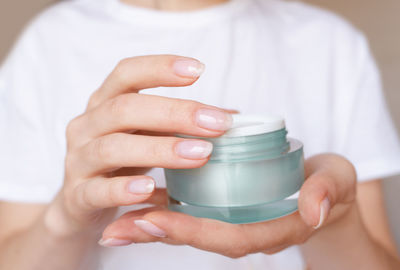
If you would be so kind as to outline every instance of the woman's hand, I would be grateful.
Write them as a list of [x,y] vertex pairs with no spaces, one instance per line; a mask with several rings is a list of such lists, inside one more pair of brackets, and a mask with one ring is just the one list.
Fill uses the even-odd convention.
[[168,98],[150,95],[138,94],[138,90],[163,86],[186,86],[195,82],[202,73],[204,66],[197,60],[175,56],[146,56],[122,60],[102,85],[92,96],[85,113],[70,122],[66,132],[68,145],[65,166],[65,178],[63,188],[45,214],[46,225],[55,233],[62,236],[77,232],[100,232],[112,220],[116,207],[144,202],[158,204],[164,201],[164,190],[156,190],[154,180],[144,174],[148,168],[155,167],[178,168],[195,168],[206,164],[213,147],[208,141],[178,138],[168,134],[178,133],[198,136],[213,137],[222,135],[230,126],[232,121],[230,114],[221,109],[191,101]]
[[356,177],[353,166],[346,160],[338,155],[326,154],[313,157],[306,161],[306,173],[307,179],[300,192],[299,201],[299,211],[291,215],[278,219],[260,223],[237,225],[222,222],[216,220],[192,217],[184,214],[172,212],[159,207],[130,212],[124,215],[107,227],[103,234],[102,242],[111,241],[124,240],[128,242],[141,243],[159,241],[172,244],[186,244],[201,249],[214,252],[234,258],[240,257],[251,253],[262,252],[270,254],[280,251],[292,245],[301,244],[308,240],[315,232],[333,224],[339,220],[344,218],[355,203]]

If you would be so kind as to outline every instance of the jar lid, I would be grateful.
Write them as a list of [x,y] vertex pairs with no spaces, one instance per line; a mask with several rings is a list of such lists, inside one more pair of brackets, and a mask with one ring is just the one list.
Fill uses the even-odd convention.
[[247,115],[235,114],[232,115],[233,119],[233,126],[221,137],[234,137],[249,136],[263,134],[273,132],[285,128],[285,123],[284,119],[280,116],[270,114],[266,115]]

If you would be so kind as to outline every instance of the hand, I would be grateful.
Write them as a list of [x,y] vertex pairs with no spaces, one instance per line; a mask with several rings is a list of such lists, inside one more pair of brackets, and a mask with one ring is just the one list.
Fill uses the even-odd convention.
[[150,208],[131,212],[124,215],[107,227],[103,234],[103,241],[110,239],[123,239],[128,243],[141,243],[158,241],[171,244],[183,244],[235,258],[252,253],[263,252],[270,254],[280,251],[290,246],[303,243],[312,236],[315,232],[333,224],[337,221],[345,217],[355,200],[356,175],[353,166],[342,157],[330,154],[314,156],[306,161],[306,181],[301,189],[299,199],[299,211],[286,217],[270,221],[252,224],[235,225],[215,220],[193,217],[180,213],[171,212],[161,207]]
[[230,114],[221,109],[192,101],[168,98],[150,95],[138,94],[138,90],[162,86],[186,86],[195,82],[204,68],[203,64],[193,59],[175,56],[146,56],[127,59],[120,62],[103,84],[92,96],[85,112],[70,122],[67,129],[67,139],[68,145],[65,166],[65,176],[63,188],[45,214],[47,226],[54,232],[63,236],[82,231],[95,232],[104,228],[112,219],[118,206],[137,204],[143,202],[158,204],[163,202],[165,190],[156,190],[154,180],[144,174],[150,167],[183,168],[194,168],[202,166],[207,162],[213,146],[208,142],[200,140],[178,138],[171,135],[177,133],[206,137],[220,136],[230,127],[232,120]]

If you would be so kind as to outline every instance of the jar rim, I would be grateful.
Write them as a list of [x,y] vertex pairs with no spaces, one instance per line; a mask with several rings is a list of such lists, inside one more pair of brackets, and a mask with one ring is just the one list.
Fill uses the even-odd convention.
[[233,124],[231,128],[225,134],[220,137],[223,138],[228,138],[248,136],[256,135],[274,132],[285,128],[285,122],[283,117],[277,115],[271,114],[254,115],[250,115],[234,114],[232,116],[233,120]]

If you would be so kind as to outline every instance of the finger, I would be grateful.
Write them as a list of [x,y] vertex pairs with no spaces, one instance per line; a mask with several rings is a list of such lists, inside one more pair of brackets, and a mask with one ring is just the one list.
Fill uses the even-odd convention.
[[[151,207],[129,212],[125,214],[118,218],[118,222],[114,222],[112,226],[108,226],[103,232],[102,237],[102,242],[106,242],[107,239],[120,239],[129,240],[129,242],[144,243],[155,242],[158,238],[148,234],[140,230],[134,225],[134,221],[142,219],[143,215],[149,212],[154,211],[166,209],[162,207]],[[163,242],[174,245],[178,245],[181,243],[165,238]],[[136,241],[132,241],[133,238]]]
[[293,214],[278,220],[260,223],[240,225],[236,225],[215,220],[193,217],[183,214],[163,210],[159,211],[151,211],[148,213],[141,213],[141,219],[128,219],[124,220],[129,228],[128,234],[119,224],[120,220],[116,221],[107,227],[105,236],[122,237],[128,238],[135,242],[140,242],[144,238],[136,239],[137,233],[131,223],[135,223],[137,229],[141,230],[152,236],[144,241],[160,241],[164,242],[167,239],[180,243],[187,244],[200,249],[215,252],[227,256],[236,258],[251,253],[260,252],[268,249],[287,244],[291,245],[301,243],[309,233],[309,229],[300,218],[298,213]]
[[316,156],[309,159],[305,162],[307,179],[301,189],[299,197],[299,211],[304,221],[310,226],[318,228],[327,220],[330,211],[336,204],[349,204],[355,199],[356,177],[354,167],[345,159],[339,156],[330,154]]
[[179,133],[189,135],[205,137],[222,135],[225,130],[229,129],[232,123],[232,119],[231,114],[226,112],[222,109],[192,101],[186,100],[169,98],[151,95],[137,94],[130,93],[118,96],[106,102],[92,110],[73,120],[69,126],[69,131],[70,135],[80,135],[71,137],[78,137],[83,143],[100,136],[116,132],[122,132],[136,130],[143,130],[159,132]]
[[212,143],[201,140],[177,138],[175,137],[156,137],[126,134],[122,133],[116,133],[96,139],[78,151],[69,155],[66,166],[75,169],[68,172],[86,177],[92,177],[101,173],[105,173],[123,167],[151,167],[174,168],[194,168],[203,166],[207,162],[212,150]]
[[[130,177],[116,177],[111,179],[103,178],[96,178],[83,183],[77,186],[73,191],[74,200],[78,205],[79,209],[88,210],[92,210],[116,207],[119,206],[125,206],[145,202],[149,202],[152,195],[155,190],[155,182],[151,177],[145,176],[132,176]],[[161,201],[160,197],[162,193],[158,192],[157,197],[155,201]]]
[[[151,136],[173,136],[177,133],[165,132],[148,131],[144,130],[132,130],[131,134],[135,134]],[[232,109],[222,109],[223,111],[232,115],[233,114],[239,114],[240,112],[240,111]],[[227,118],[232,118],[229,116],[227,116]],[[186,135],[191,135],[189,134],[188,134]]]
[[170,55],[153,55],[151,56],[143,56],[128,58],[121,61],[106,79],[101,87],[91,96],[88,106],[88,110],[92,109],[107,100],[117,96],[123,93],[132,92],[137,92],[142,89],[151,88],[162,86],[184,86],[189,85],[195,82],[204,70],[204,65],[196,59]]

